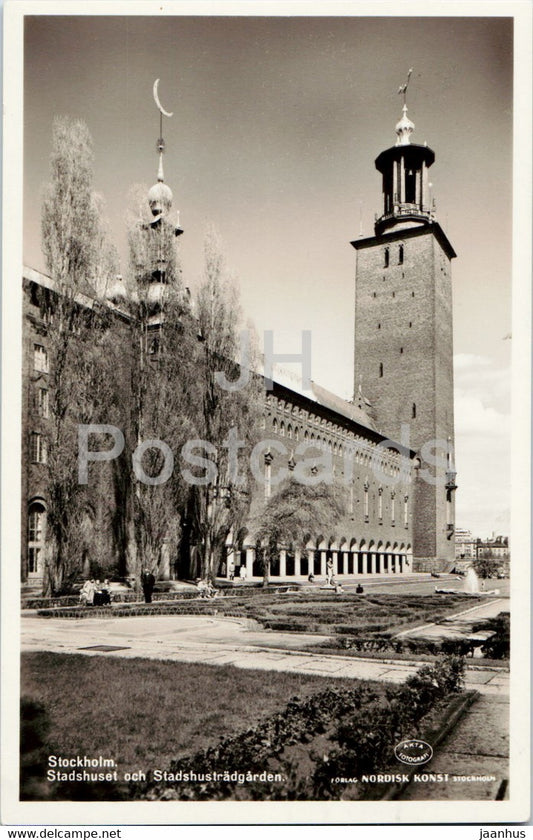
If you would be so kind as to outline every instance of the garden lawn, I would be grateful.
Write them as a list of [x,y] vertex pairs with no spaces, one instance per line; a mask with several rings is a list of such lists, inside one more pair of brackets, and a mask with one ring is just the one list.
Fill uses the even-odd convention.
[[[166,662],[144,659],[126,659],[44,652],[22,654],[21,675],[21,695],[44,704],[50,726],[47,741],[50,754],[66,757],[82,756],[112,758],[117,762],[119,773],[167,767],[172,760],[216,744],[220,738],[239,733],[265,717],[281,710],[291,698],[308,696],[332,686],[332,677],[246,670],[228,666]],[[358,681],[335,678],[334,685],[340,688],[354,687]]]

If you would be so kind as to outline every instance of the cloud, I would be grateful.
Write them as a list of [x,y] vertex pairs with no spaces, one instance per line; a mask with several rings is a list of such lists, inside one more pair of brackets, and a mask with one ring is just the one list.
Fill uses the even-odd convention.
[[456,465],[458,472],[458,489],[456,499],[456,526],[470,528],[476,536],[488,536],[494,531],[508,535],[510,510],[510,369],[497,368],[488,357],[471,354],[458,354],[454,359],[455,381],[455,427]]

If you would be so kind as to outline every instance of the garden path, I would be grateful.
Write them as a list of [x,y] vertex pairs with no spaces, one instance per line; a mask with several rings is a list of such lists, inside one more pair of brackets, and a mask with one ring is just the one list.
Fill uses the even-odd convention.
[[[413,661],[376,660],[303,651],[304,646],[323,642],[327,637],[308,634],[298,634],[259,629],[257,624],[246,619],[211,616],[143,616],[129,618],[45,619],[27,613],[22,616],[21,650],[26,651],[46,650],[61,653],[79,653],[87,655],[154,658],[154,659],[222,665],[232,664],[240,668],[295,672],[401,683],[417,670],[421,663]],[[466,685],[485,694],[508,694],[509,675],[503,668],[475,665],[468,667]],[[109,646],[111,650],[102,650],[101,646]]]

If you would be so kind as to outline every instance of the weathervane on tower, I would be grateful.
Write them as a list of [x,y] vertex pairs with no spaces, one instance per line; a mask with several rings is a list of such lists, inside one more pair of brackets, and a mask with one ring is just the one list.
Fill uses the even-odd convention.
[[413,68],[409,68],[406,82],[398,88],[398,94],[403,94],[403,113],[401,118],[396,127],[397,140],[395,145],[409,145],[410,141],[410,136],[415,128],[414,124],[407,116],[406,94]]
[[410,68],[408,71],[407,79],[404,85],[400,85],[398,90],[398,94],[403,94],[403,103],[406,108],[406,94],[413,68]]

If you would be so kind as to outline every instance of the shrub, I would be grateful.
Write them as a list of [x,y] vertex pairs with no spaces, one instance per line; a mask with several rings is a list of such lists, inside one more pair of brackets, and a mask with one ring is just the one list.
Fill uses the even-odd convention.
[[[233,737],[222,739],[218,745],[172,762],[168,771],[201,775],[211,771],[223,772],[229,769],[255,773],[273,769],[285,775],[284,783],[256,783],[241,788],[236,781],[206,780],[191,784],[187,781],[154,783],[149,773],[147,782],[130,786],[131,797],[154,799],[221,799],[236,798],[269,799],[303,799],[334,798],[339,795],[339,790],[331,779],[338,776],[352,776],[386,766],[390,761],[394,745],[404,737],[413,736],[417,722],[431,709],[434,703],[462,687],[464,664],[460,657],[449,657],[433,666],[424,666],[402,686],[389,688],[383,695],[366,686],[349,689],[328,689],[306,699],[293,698],[283,711],[266,719],[259,725]],[[339,746],[328,756],[309,755],[315,765],[311,779],[302,779],[284,753],[288,746],[311,742],[315,736],[330,731],[336,725],[333,739]]]
[[510,655],[510,614],[503,612],[496,617],[474,625],[473,630],[493,630],[493,635],[487,638],[482,645],[483,655],[488,658],[495,659],[508,659]]
[[415,736],[417,723],[427,714],[436,702],[443,699],[451,692],[459,692],[463,686],[464,662],[460,657],[451,656],[433,665],[424,665],[401,686],[386,691],[386,704],[376,703],[364,710],[364,715],[354,715],[342,721],[333,738],[339,747],[317,763],[313,778],[314,793],[316,798],[338,798],[344,787],[335,783],[333,779],[340,777],[351,777],[385,768],[392,762],[394,745],[403,738]]

